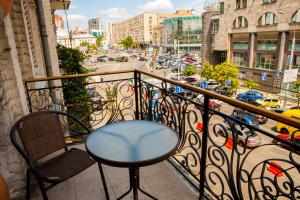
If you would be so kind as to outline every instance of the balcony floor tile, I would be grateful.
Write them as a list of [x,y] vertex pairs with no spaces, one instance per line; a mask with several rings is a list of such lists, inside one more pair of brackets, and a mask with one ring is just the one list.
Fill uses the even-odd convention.
[[[150,166],[140,168],[140,181],[142,189],[143,189],[159,199],[168,200],[179,200],[183,199],[188,200],[193,200],[198,198],[198,196],[182,178],[167,161]],[[47,192],[49,200],[98,200],[105,200],[105,195],[97,163],[86,170],[72,178],[54,187]],[[128,168],[119,168],[103,165],[110,196],[112,200],[126,192],[129,187]],[[139,194],[139,200],[146,200],[150,198],[140,193]],[[35,200],[43,200],[39,191],[39,195],[31,199]],[[129,200],[133,198],[132,193],[123,200]]]

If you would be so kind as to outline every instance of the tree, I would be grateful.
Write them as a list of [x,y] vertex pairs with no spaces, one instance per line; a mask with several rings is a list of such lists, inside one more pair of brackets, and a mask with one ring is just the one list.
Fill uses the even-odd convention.
[[260,84],[250,79],[251,80],[245,80],[245,87],[249,88],[249,90],[253,89],[253,88],[261,86],[260,85]]
[[125,38],[121,43],[125,49],[126,48],[132,47],[133,43],[133,40],[131,36],[129,36]]
[[293,83],[293,87],[294,91],[296,94],[297,100],[298,98],[298,103],[297,107],[299,108],[300,100],[300,79],[294,82]]
[[187,66],[183,69],[182,74],[185,76],[191,76],[195,74],[197,74],[197,68],[194,66]]
[[231,83],[229,87],[232,90],[234,90],[238,88],[239,86],[239,80],[236,78],[239,72],[239,70],[237,66],[227,61],[225,61],[225,62],[215,66],[214,71],[212,74],[213,79],[217,81],[221,86],[225,86],[226,81],[229,80]]
[[207,79],[208,81],[208,79],[212,79],[213,77],[214,68],[213,65],[212,66],[209,62],[205,62],[202,68],[200,73],[201,77],[203,77]]
[[[75,116],[81,120],[81,121],[87,125],[89,125],[89,116],[92,109],[91,104],[87,104],[90,100],[90,96],[87,92],[87,88],[83,86],[86,84],[86,77],[82,77],[78,78],[74,78],[62,79],[63,94],[64,100],[65,105],[69,105],[67,112]],[[57,47],[57,51],[59,62],[59,67],[63,70],[66,75],[79,74],[84,74],[90,71],[81,65],[87,57],[77,49],[68,48],[59,44]]]
[[104,35],[103,33],[102,36],[101,34],[98,38],[97,36],[96,43],[97,47],[100,48],[103,46],[102,41],[103,43]]

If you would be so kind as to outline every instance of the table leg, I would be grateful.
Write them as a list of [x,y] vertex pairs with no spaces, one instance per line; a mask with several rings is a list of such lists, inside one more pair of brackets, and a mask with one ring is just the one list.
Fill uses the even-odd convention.
[[137,167],[133,167],[129,168],[130,186],[129,190],[123,194],[123,195],[116,199],[118,200],[122,199],[124,197],[129,194],[130,191],[133,190],[133,198],[134,200],[138,200],[138,190],[147,196],[155,200],[159,200],[158,199],[154,197],[142,189],[140,186],[139,168]]
[[107,200],[109,200],[109,195],[106,182],[103,170],[101,163],[98,162],[98,165],[102,181],[105,193],[106,199]]

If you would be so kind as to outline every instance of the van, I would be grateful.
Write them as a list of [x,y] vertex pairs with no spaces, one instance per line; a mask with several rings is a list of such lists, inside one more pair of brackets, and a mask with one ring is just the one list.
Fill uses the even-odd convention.
[[[299,129],[296,128],[291,126],[290,126],[280,122],[278,122],[277,125],[276,130],[281,133],[284,134],[292,134]],[[282,115],[299,120],[300,120],[300,109],[290,109],[290,110],[283,112]]]

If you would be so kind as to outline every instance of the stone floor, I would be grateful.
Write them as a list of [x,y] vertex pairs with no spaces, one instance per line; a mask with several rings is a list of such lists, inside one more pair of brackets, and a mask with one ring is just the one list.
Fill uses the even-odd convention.
[[[144,167],[140,169],[141,187],[148,192],[158,198],[164,200],[196,200],[198,196],[167,161],[155,165]],[[50,200],[105,200],[105,196],[98,168],[98,165],[95,164],[83,172],[72,178],[54,187],[47,192],[49,199]],[[129,184],[128,169],[124,168],[118,168],[106,166],[104,164],[104,170],[111,200],[115,199],[121,195],[129,189]],[[139,199],[143,200],[150,199],[139,192]],[[42,200],[41,194],[33,198],[33,200]],[[132,193],[123,200],[128,200],[133,199]]]

